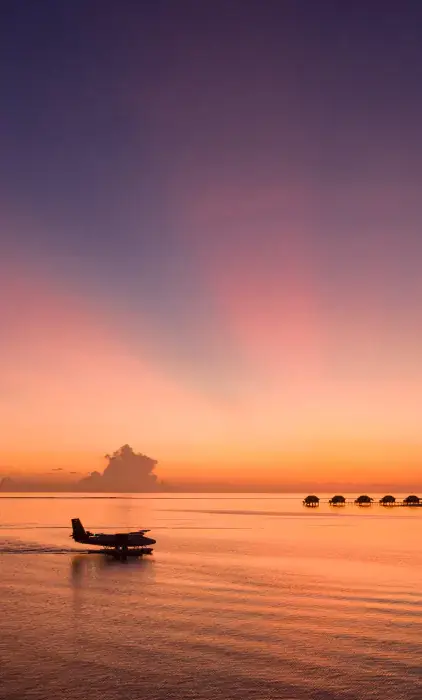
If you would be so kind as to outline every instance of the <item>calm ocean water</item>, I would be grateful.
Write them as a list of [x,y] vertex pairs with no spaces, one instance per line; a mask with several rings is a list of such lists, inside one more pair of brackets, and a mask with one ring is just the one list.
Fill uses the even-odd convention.
[[[6,700],[72,700],[163,699],[322,700],[347,699],[422,700],[422,509],[372,507],[366,510],[351,506],[336,510],[326,504],[311,512],[303,508],[300,495],[177,495],[140,497],[0,498],[0,698]],[[140,561],[114,562],[92,553],[70,540],[70,517],[80,517],[89,530],[150,528],[157,541],[154,557]]]

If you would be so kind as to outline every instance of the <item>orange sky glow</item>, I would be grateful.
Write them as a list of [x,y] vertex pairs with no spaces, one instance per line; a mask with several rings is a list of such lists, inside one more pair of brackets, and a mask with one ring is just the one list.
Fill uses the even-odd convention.
[[[211,261],[205,274],[242,367],[219,392],[202,390],[160,360],[140,341],[135,344],[125,333],[125,312],[115,315],[52,278],[43,270],[22,265],[4,267],[2,285],[9,290],[1,305],[3,329],[7,323],[7,343],[2,350],[2,401],[0,405],[0,471],[4,474],[50,474],[53,469],[63,470],[52,475],[59,480],[77,478],[68,472],[84,473],[103,467],[102,456],[126,442],[159,460],[158,477],[173,483],[182,481],[281,484],[314,482],[355,483],[417,483],[422,457],[422,447],[417,416],[421,414],[422,378],[412,365],[404,366],[400,377],[394,372],[395,354],[388,356],[390,346],[402,351],[399,340],[382,327],[376,327],[370,314],[342,323],[319,310],[311,276],[296,247],[288,251],[293,263],[280,291],[273,277],[259,268],[259,259],[251,279],[241,261],[235,270],[218,275]],[[344,349],[352,365],[335,376],[328,361],[333,349],[339,354]],[[140,319],[141,337],[156,332],[147,316]],[[355,358],[348,347],[352,342],[356,349]],[[380,346],[388,348],[386,354],[377,353]]]

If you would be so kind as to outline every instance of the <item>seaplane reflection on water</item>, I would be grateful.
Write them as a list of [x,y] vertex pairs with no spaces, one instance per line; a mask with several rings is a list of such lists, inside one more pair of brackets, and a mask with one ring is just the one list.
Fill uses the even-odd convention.
[[104,534],[106,533],[93,533],[85,530],[79,518],[74,518],[72,521],[72,533],[71,537],[78,543],[98,546],[102,548],[99,552],[114,557],[112,558],[123,560],[130,556],[138,557],[152,554],[153,550],[151,546],[157,542],[154,539],[144,536],[150,530],[142,530],[126,533]]

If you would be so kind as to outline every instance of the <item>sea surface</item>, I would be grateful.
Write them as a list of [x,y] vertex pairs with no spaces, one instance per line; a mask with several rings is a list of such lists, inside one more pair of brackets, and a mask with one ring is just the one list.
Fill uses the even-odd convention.
[[[3,494],[0,503],[0,700],[137,700],[268,699],[309,700],[422,700],[422,509],[344,506],[336,509],[323,502],[317,510],[302,507],[302,495],[184,495],[44,496]],[[111,561],[102,555],[90,553],[70,539],[70,517],[80,517],[87,529],[110,532],[149,527],[157,541],[153,556],[143,560]]]

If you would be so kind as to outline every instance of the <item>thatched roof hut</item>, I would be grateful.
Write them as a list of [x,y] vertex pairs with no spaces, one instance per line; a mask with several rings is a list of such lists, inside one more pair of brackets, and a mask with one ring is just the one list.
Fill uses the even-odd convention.
[[319,500],[320,500],[317,496],[313,495],[309,495],[303,500],[303,504],[308,507],[315,507],[319,506]]
[[355,504],[359,505],[360,506],[368,506],[372,504],[373,500],[372,498],[367,495],[361,495],[355,500]]
[[344,496],[342,495],[334,495],[329,501],[330,505],[341,506],[339,505],[344,505],[346,504],[346,500]]
[[395,497],[391,495],[386,495],[380,499],[379,503],[382,505],[387,506],[394,505],[396,501]]
[[421,501],[421,500],[418,496],[414,495],[409,495],[409,496],[405,498],[403,502],[405,506],[406,505],[410,506],[415,505],[419,505]]

